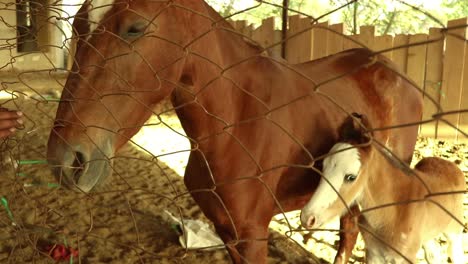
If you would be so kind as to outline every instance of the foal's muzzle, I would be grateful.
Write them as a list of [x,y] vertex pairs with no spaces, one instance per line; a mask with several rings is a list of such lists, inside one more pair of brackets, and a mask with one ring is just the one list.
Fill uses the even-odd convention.
[[304,228],[310,229],[318,227],[320,225],[319,222],[315,216],[313,215],[307,214],[303,212],[302,211],[300,216],[301,224]]

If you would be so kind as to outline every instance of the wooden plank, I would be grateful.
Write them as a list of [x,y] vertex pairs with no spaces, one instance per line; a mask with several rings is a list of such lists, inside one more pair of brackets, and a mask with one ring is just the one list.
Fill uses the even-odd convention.
[[298,47],[300,45],[301,37],[303,40],[304,36],[305,35],[295,35],[300,31],[299,26],[299,21],[300,17],[299,15],[289,16],[289,24],[288,22],[289,28],[287,33],[286,48],[286,60],[290,62],[291,63],[296,63],[300,61]]
[[282,45],[284,45],[284,43],[282,41],[282,31],[280,30],[275,30],[273,33],[274,43],[279,43],[279,44],[274,46],[271,51],[271,56],[278,58],[282,58]]
[[298,54],[296,48],[298,44],[299,40],[298,41],[299,36],[293,36],[299,31],[298,27],[299,21],[299,15],[295,15],[293,16],[289,16],[288,25],[289,26],[287,34],[287,38],[285,42],[286,47],[285,50],[285,58],[288,62],[293,63],[299,61]]
[[227,21],[234,29],[238,29],[236,27],[236,21],[229,19]]
[[[374,43],[373,50],[377,52],[388,49],[391,49],[393,46],[394,37],[390,35],[385,35],[383,36],[379,36],[375,38]],[[390,59],[392,59],[392,52],[391,50],[381,54],[383,55]]]
[[360,29],[359,40],[364,46],[362,47],[365,47],[371,50],[374,50],[374,41],[375,27],[373,26],[361,26]]
[[286,59],[291,63],[298,63],[308,61],[312,59],[313,43],[313,35],[312,30],[305,30],[311,27],[310,18],[302,18],[298,15],[290,16],[289,24],[288,37],[286,49]]
[[[465,42],[465,49],[464,64],[463,79],[461,95],[460,109],[468,109],[468,42]],[[459,123],[458,128],[464,132],[464,133],[468,134],[468,113],[461,113],[459,119]],[[464,134],[458,133],[457,136],[457,140],[464,140],[464,141],[468,140],[468,138],[463,135]],[[468,33],[467,31],[467,35],[468,37]]]
[[394,43],[393,47],[395,48],[392,53],[393,60],[397,66],[401,71],[406,73],[407,71],[408,48],[406,46],[409,42],[409,36],[400,34],[401,35],[396,35],[394,39]]
[[[412,46],[408,48],[407,73],[409,77],[413,80],[417,87],[412,87],[415,89],[419,89],[422,93],[425,79],[426,64],[427,46],[426,44],[419,44],[421,45]],[[423,42],[427,41],[428,35],[426,34],[417,34],[409,36],[409,43],[414,44]]]
[[[446,51],[444,59],[444,64],[442,88],[441,105],[444,111],[451,111],[460,109],[463,79],[465,51],[465,39],[467,35],[467,31],[466,27],[459,27],[461,28],[449,29],[448,33],[461,37],[460,38],[450,35],[446,35]],[[447,138],[456,139],[457,135],[457,131],[440,121],[438,128],[438,136]],[[461,18],[463,19],[452,20],[448,22],[448,28],[460,26],[468,24],[468,18]],[[454,114],[445,116],[444,119],[455,126],[459,125],[459,114]]]
[[242,31],[243,34],[248,37],[251,38],[254,30],[254,28],[253,24],[251,24],[245,27],[244,28]]
[[300,55],[301,53],[299,62],[305,62],[309,61],[313,59],[314,41],[314,33],[312,30],[312,22],[310,18],[306,17],[302,17],[299,22],[300,26],[300,29],[304,29],[311,28],[303,34],[306,41],[306,42],[301,43],[300,50],[299,49]]
[[329,55],[337,53],[342,51],[343,49],[343,45],[344,37],[342,36],[344,31],[344,27],[343,23],[338,23],[340,24],[333,24],[328,27],[332,30],[328,32],[327,39],[328,46],[327,54]]
[[273,17],[270,17],[270,18],[262,20],[262,24],[254,30],[253,34],[252,35],[252,39],[259,43],[263,47],[265,48],[273,44],[272,33],[274,30],[275,22]]
[[[359,40],[359,35],[352,35],[347,37],[351,38],[349,39],[345,38],[343,44],[343,50],[345,50],[357,48],[361,48],[363,47],[356,42],[355,41],[360,41]],[[354,41],[351,40],[356,40]]]
[[[426,72],[424,87],[424,105],[423,120],[431,119],[432,116],[437,113],[437,106],[440,102],[441,87],[443,68],[444,46],[444,38],[440,28],[431,28],[429,31],[429,40],[434,40],[439,39],[439,41],[427,45]],[[437,127],[438,123],[435,119],[434,121],[435,122],[421,125],[421,135],[423,136],[437,138]]]
[[247,21],[245,20],[238,20],[234,21],[235,23],[235,28],[238,32],[243,33],[244,29],[247,25]]
[[326,27],[324,28],[314,28],[313,31],[313,46],[312,59],[316,59],[324,57],[328,55],[327,53],[328,47],[327,49],[328,43],[327,44],[328,39],[328,35],[329,31],[326,29],[329,25],[328,21],[325,22],[317,24],[318,27]]
[[[422,90],[424,86],[425,75],[426,55],[427,51],[427,47],[426,43],[421,45],[418,45],[410,47],[408,49],[407,74],[419,87]],[[427,41],[428,35],[426,34],[418,34],[409,36],[409,43],[412,44]]]
[[259,27],[253,31],[252,36],[253,39],[265,48],[270,47],[267,51],[268,51],[269,55],[275,57],[281,54],[281,34],[275,30],[275,17],[269,17],[271,18],[264,19]]

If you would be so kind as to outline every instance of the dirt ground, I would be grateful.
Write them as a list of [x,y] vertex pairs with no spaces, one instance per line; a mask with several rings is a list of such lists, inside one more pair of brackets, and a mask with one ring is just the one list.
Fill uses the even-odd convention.
[[[115,158],[114,174],[99,191],[91,194],[73,193],[58,187],[48,167],[44,164],[47,140],[57,104],[56,99],[65,76],[45,73],[20,75],[20,80],[11,75],[0,75],[3,88],[10,92],[15,91],[13,96],[2,92],[0,102],[6,107],[22,110],[25,114],[25,128],[14,137],[1,145],[0,150],[4,164],[1,168],[0,195],[4,198],[0,207],[0,263],[56,263],[45,253],[48,245],[65,244],[78,250],[80,254],[67,263],[230,263],[225,249],[205,251],[186,251],[179,245],[177,233],[165,215],[164,209],[178,216],[180,211],[183,217],[202,220],[208,222],[186,190],[181,177],[188,153],[184,152],[176,155],[162,155],[189,148],[187,141],[159,123],[156,118],[152,118],[134,139],[135,144],[127,144]],[[316,255],[323,263],[331,262],[336,252],[337,232],[317,232],[304,244],[303,233],[295,232],[291,234],[284,218],[281,214],[273,219],[270,226],[272,233],[269,240],[269,263],[314,263]],[[415,155],[415,161],[424,156],[438,156],[456,162],[468,177],[468,144],[420,138]],[[362,263],[364,245],[361,239],[355,248],[352,263]],[[176,130],[181,131],[180,124],[173,113],[162,116],[164,121]],[[299,226],[298,212],[286,214],[294,229]],[[468,223],[468,195],[465,194],[465,209],[464,224]],[[441,249],[446,254],[446,240],[438,238]],[[468,260],[468,240],[465,234],[465,255]],[[157,161],[139,145],[158,157]],[[336,223],[331,223],[330,228],[337,228]]]

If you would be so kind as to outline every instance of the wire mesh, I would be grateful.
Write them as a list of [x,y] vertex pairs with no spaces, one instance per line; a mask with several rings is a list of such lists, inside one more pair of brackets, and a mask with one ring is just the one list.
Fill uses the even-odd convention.
[[[2,1],[0,5],[1,106],[23,112],[23,123],[18,125],[18,131],[1,142],[2,178],[0,185],[3,210],[0,211],[0,260],[8,263],[67,261],[71,263],[175,263],[230,262],[230,257],[225,249],[218,249],[219,245],[191,251],[179,244],[190,239],[180,234],[187,228],[188,220],[176,225],[166,212],[183,219],[218,220],[216,231],[230,238],[225,247],[240,249],[241,255],[233,258],[240,262],[264,261],[268,249],[268,263],[319,263],[321,258],[331,262],[335,256],[340,231],[346,233],[354,230],[340,230],[336,223],[309,230],[301,226],[299,211],[287,212],[285,208],[301,209],[313,190],[285,190],[292,193],[302,193],[292,198],[282,191],[286,175],[322,175],[320,162],[328,156],[329,143],[337,139],[337,131],[330,135],[310,128],[310,123],[327,132],[338,127],[341,119],[357,109],[368,109],[351,103],[347,105],[327,92],[336,83],[343,85],[343,81],[382,62],[377,57],[401,50],[428,46],[452,38],[467,51],[460,57],[462,67],[451,69],[467,76],[461,57],[468,57],[468,43],[466,39],[466,23],[446,26],[422,8],[401,2],[414,12],[429,17],[442,27],[440,36],[376,49],[369,47],[360,39],[320,24],[327,16],[358,1],[352,1],[316,17],[290,8],[288,14],[308,15],[308,25],[293,31],[291,25],[287,38],[260,45],[253,35],[230,25],[237,15],[267,7],[281,10],[282,6],[276,2],[260,1],[222,17],[202,1],[124,1],[124,0],[84,2],[86,6],[76,13],[82,4],[68,4],[66,1]],[[373,126],[371,131],[377,135],[371,146],[380,150],[394,166],[409,173],[417,186],[425,186],[424,194],[404,201],[394,201],[362,210],[355,219],[401,204],[435,203],[433,196],[455,197],[464,194],[464,212],[461,219],[445,209],[446,204],[439,204],[430,214],[448,213],[465,233],[468,219],[466,187],[442,193],[431,191],[426,181],[401,161],[386,142],[380,142],[389,132],[416,125],[437,124],[439,138],[446,129],[458,141],[419,137],[413,160],[414,163],[423,157],[438,156],[454,162],[468,175],[468,146],[464,142],[468,132],[463,122],[468,111],[466,91],[459,90],[457,105],[442,105],[443,96],[453,98],[453,90],[439,91],[436,99],[424,82],[423,87],[394,66],[385,65],[400,82],[409,82],[409,88],[424,96],[424,106],[434,110],[420,121]],[[286,46],[312,30],[318,29],[341,36],[350,45],[370,49],[363,63],[345,70],[314,76],[274,54],[274,48]],[[317,107],[323,111],[323,120],[299,119],[283,114],[301,104],[300,109]],[[294,93],[296,87],[277,87],[268,74],[282,73],[285,79],[295,79],[297,84],[307,84],[302,93]],[[356,263],[365,262],[365,251],[370,246],[359,241],[350,259]],[[58,131],[49,149],[71,149],[74,153],[64,151],[52,158],[47,156],[47,141],[52,130]],[[359,222],[359,231],[383,241],[378,232]],[[441,250],[445,262],[447,258],[447,238],[439,237],[436,250]],[[388,245],[393,255],[411,261],[396,245]],[[351,206],[335,187],[331,186],[349,211]],[[203,179],[185,180],[182,174],[203,175]],[[85,170],[93,192],[88,192],[88,184],[81,183]],[[320,105],[305,105],[310,98],[320,98]],[[271,82],[261,87],[251,87],[260,79]],[[223,208],[222,216],[207,208]],[[268,138],[281,138],[284,144],[269,141]],[[446,86],[458,83],[445,78]],[[468,88],[462,77],[458,86]],[[271,104],[271,97],[283,97]],[[418,256],[418,262],[424,262],[421,251]],[[379,108],[369,115],[379,116]],[[306,142],[303,133],[311,133]],[[462,248],[467,259],[468,248]],[[247,136],[243,131],[256,132]],[[314,187],[309,180],[304,185]],[[198,205],[204,204],[204,214]],[[218,32],[227,39],[220,40]]]

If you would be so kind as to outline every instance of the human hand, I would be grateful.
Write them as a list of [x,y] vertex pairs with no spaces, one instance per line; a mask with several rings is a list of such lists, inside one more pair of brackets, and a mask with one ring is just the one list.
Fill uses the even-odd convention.
[[1,107],[0,108],[0,139],[3,139],[9,136],[15,132],[18,126],[23,124],[22,116],[23,116],[22,112],[14,111]]

